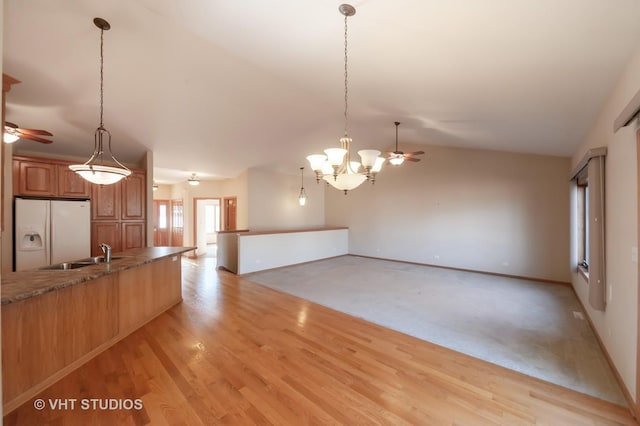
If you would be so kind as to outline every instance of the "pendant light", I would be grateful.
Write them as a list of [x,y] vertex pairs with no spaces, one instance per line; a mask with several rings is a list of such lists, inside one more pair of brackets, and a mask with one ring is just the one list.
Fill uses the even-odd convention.
[[197,176],[196,173],[192,173],[191,177],[189,178],[188,179],[188,184],[192,186],[197,186],[200,184],[200,180]]
[[299,195],[298,200],[300,206],[305,206],[307,198],[307,196],[304,187],[304,174],[303,176],[304,171],[304,167],[300,167],[301,173],[301,187]]
[[[340,140],[340,148],[329,148],[324,150],[325,154],[316,154],[307,156],[310,165],[316,174],[316,181],[319,182],[321,178],[336,189],[343,190],[345,194],[350,190],[357,187],[367,180],[373,183],[385,160],[380,155],[380,151],[372,149],[358,151],[362,163],[350,160],[350,145],[352,140],[348,135],[348,61],[347,49],[348,33],[347,18],[355,14],[356,10],[352,5],[343,4],[338,7],[340,12],[344,17],[344,123],[344,136]],[[364,170],[360,173],[361,166]]]
[[[94,18],[93,22],[100,30],[100,124],[94,134],[94,150],[92,155],[88,161],[80,165],[70,165],[69,168],[91,183],[104,185],[113,184],[130,175],[131,171],[116,159],[112,153],[111,144],[111,136],[108,130],[103,126],[103,64],[104,60],[103,49],[103,35],[105,31],[110,29],[110,24],[105,20],[101,18]],[[104,152],[105,138],[108,151]]]

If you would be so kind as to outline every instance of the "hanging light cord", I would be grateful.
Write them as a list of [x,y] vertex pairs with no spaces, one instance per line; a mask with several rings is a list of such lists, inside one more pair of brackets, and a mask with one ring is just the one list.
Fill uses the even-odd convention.
[[347,22],[348,17],[345,13],[344,23],[345,27],[344,34],[344,84],[345,88],[344,101],[344,113],[345,127],[344,131],[347,138],[348,135],[348,81],[348,68],[347,41],[348,37],[347,27],[348,29]]
[[103,49],[103,38],[104,30],[105,29],[101,28],[100,47],[100,128],[103,128],[103,64],[104,60]]

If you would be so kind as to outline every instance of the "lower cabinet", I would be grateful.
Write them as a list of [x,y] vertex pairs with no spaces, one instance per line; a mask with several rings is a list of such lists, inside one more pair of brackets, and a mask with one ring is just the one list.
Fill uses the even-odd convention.
[[121,222],[122,231],[121,236],[122,234],[121,244],[122,250],[126,250],[134,248],[141,248],[146,247],[145,242],[146,244],[145,235],[146,226],[145,222]]
[[142,221],[130,221],[125,222],[115,221],[92,221],[91,244],[91,256],[99,256],[102,252],[98,244],[105,243],[111,246],[113,252],[119,252],[134,248],[142,248],[146,247],[146,223]]
[[2,338],[2,384],[3,412],[7,414],[57,381],[182,300],[180,254],[177,254],[54,291],[4,305],[1,310]]
[[102,252],[99,246],[100,243],[105,243],[111,246],[113,252],[118,252],[122,251],[121,240],[121,226],[120,222],[99,222],[93,221],[91,225],[91,255],[94,256],[100,255]]

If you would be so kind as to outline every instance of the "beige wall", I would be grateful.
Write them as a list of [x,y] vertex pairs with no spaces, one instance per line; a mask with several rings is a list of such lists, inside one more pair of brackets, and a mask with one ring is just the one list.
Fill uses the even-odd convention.
[[350,230],[350,253],[406,261],[569,282],[569,186],[567,177],[570,163],[568,158],[506,153],[491,151],[422,146],[426,153],[421,162],[404,164],[398,167],[385,166],[373,187],[367,183],[345,195],[334,189],[326,189],[326,225],[347,226]]
[[248,170],[249,182],[249,217],[248,224],[250,230],[269,230],[300,229],[324,226],[324,183],[317,184],[310,170],[306,167],[304,185],[308,197],[307,203],[303,208],[299,205],[298,200],[301,184],[301,174],[285,174],[269,170],[252,168]]
[[[609,96],[596,120],[572,159],[574,165],[578,163],[588,149],[600,146],[608,146],[608,154],[605,161],[606,175],[605,191],[606,229],[605,257],[606,261],[607,306],[605,311],[596,311],[588,305],[587,285],[584,279],[574,271],[572,275],[573,285],[606,349],[632,397],[637,400],[636,389],[637,373],[636,368],[638,297],[638,268],[637,261],[632,260],[632,251],[637,248],[637,174],[635,129],[639,126],[637,121],[613,134],[613,121],[640,88],[640,45]],[[572,261],[575,265],[575,235],[572,247]]]

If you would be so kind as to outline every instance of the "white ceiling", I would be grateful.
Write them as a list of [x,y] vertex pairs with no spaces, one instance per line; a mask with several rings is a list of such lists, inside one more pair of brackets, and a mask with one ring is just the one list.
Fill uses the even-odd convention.
[[[338,11],[339,2],[320,0],[55,0],[4,0],[4,72],[22,81],[8,93],[6,118],[22,127],[46,129],[55,134],[52,146],[24,140],[17,143],[16,150],[88,158],[93,148],[93,133],[99,122],[99,32],[91,20],[98,15],[112,24],[104,36],[105,68],[104,125],[113,134],[113,150],[120,161],[138,162],[145,151],[153,151],[156,178],[161,184],[182,181],[195,171],[205,180],[235,176],[248,167],[277,167],[297,174],[307,155],[337,144],[343,132],[343,65],[344,18]],[[436,144],[566,156],[571,155],[587,131],[640,39],[640,2],[636,0],[359,0],[352,3],[358,11],[349,21],[349,134],[354,140],[352,150],[367,148],[389,149],[394,144],[394,121],[400,121],[400,144]]]

